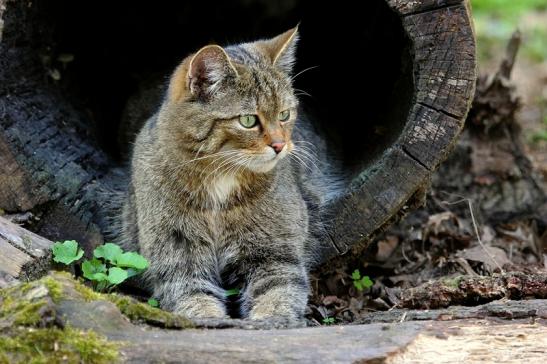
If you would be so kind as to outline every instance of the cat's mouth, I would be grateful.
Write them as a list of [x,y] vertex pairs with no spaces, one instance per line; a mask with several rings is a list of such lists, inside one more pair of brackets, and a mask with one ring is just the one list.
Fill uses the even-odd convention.
[[274,168],[280,160],[284,158],[288,155],[289,151],[288,145],[286,146],[277,154],[273,149],[269,147],[265,148],[264,152],[260,153],[254,153],[244,160],[238,163],[243,164],[245,168],[251,171],[259,173],[264,173],[268,172]]

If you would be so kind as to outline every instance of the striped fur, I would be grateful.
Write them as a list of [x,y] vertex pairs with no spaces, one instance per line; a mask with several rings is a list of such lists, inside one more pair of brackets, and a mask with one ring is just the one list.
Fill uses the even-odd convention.
[[[138,249],[151,263],[143,282],[161,302],[162,307],[191,317],[226,317],[226,288],[241,285],[241,316],[253,319],[277,318],[298,319],[302,317],[309,293],[308,272],[314,253],[323,242],[325,226],[319,218],[321,206],[337,187],[326,154],[327,148],[315,132],[296,125],[298,102],[292,87],[291,71],[297,39],[297,30],[293,29],[273,39],[226,47],[208,46],[183,61],[172,76],[168,92],[159,112],[148,120],[136,139],[131,166],[132,176],[122,215],[123,243],[128,249]],[[239,126],[239,115],[258,114],[261,124],[251,130]],[[286,146],[277,157],[269,145],[274,140],[284,140]],[[277,115],[286,108],[291,112],[290,120],[281,123]],[[310,148],[314,148],[314,161],[310,162]]]

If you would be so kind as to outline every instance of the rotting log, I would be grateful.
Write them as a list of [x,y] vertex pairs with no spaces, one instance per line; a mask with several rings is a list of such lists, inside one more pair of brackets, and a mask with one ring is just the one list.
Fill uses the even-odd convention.
[[[306,2],[286,0],[286,14],[268,14],[275,19],[302,20],[301,59],[324,65],[325,79],[308,82],[320,99],[325,92],[317,84],[340,88],[335,82],[348,82],[326,77],[345,67],[325,53],[319,38],[322,34],[333,35],[325,30],[321,16],[330,16],[328,23],[338,24],[343,34],[337,33],[342,47],[347,47],[346,40],[373,54],[386,54],[385,58],[374,56],[361,58],[364,71],[355,73],[355,82],[370,83],[371,87],[348,97],[352,103],[369,102],[363,114],[369,119],[362,121],[352,105],[346,115],[352,124],[328,122],[330,136],[353,148],[342,151],[353,177],[343,195],[325,210],[325,216],[334,216],[326,247],[322,253],[322,261],[348,252],[361,250],[375,232],[420,203],[420,196],[432,173],[453,147],[469,109],[475,86],[475,41],[467,2],[463,0],[419,0],[415,1],[377,0],[345,10],[316,4],[313,12],[305,12]],[[29,211],[39,218],[29,222],[29,228],[48,239],[77,239],[89,250],[104,241],[103,233],[107,227],[106,211],[111,198],[107,191],[115,190],[122,179],[114,171],[123,164],[116,157],[116,146],[112,145],[118,126],[116,120],[129,96],[120,73],[126,62],[153,63],[163,51],[172,56],[174,44],[182,43],[178,37],[164,48],[154,48],[144,40],[138,44],[139,53],[132,53],[135,40],[129,39],[127,48],[119,47],[127,13],[120,4],[109,14],[99,13],[105,17],[101,28],[94,33],[79,33],[88,20],[66,1],[62,7],[49,2],[21,1],[0,1],[0,40],[0,208],[8,213]],[[197,39],[181,45],[181,52],[188,52],[212,37],[191,28]],[[133,13],[146,17],[148,10],[165,15],[181,10],[166,6],[165,10],[135,7]],[[117,112],[108,113],[108,104],[118,101]],[[88,18],[98,10],[90,5]],[[115,47],[101,46],[111,39]],[[346,21],[345,15],[357,17],[355,21]],[[246,11],[242,1],[235,9]],[[353,91],[355,85],[342,84]],[[174,31],[160,38],[173,37]],[[164,28],[149,26],[150,31]],[[271,28],[275,33],[284,29]],[[363,17],[371,21],[356,21]],[[368,49],[370,43],[378,49]]]
[[50,250],[53,243],[48,240],[14,224],[0,216],[0,288],[15,284],[19,279],[24,281],[37,278],[46,273],[50,266],[51,254]]

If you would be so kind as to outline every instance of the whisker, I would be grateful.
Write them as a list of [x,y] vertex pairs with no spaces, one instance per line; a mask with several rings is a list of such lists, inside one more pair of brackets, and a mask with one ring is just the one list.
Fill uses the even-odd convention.
[[317,66],[312,66],[305,69],[299,72],[290,78],[291,80],[292,81],[293,81],[300,75],[306,72],[314,69],[319,67],[319,65],[315,65]]
[[202,148],[205,146],[205,142],[201,144],[196,153],[194,157],[194,158],[198,158],[199,154],[200,153]]
[[220,164],[217,168],[207,175],[204,179],[204,181],[207,181],[210,175],[212,177],[211,180],[214,179],[215,175],[216,170],[217,171],[224,166],[229,165],[236,162],[236,161],[240,160],[240,159],[245,156],[240,155],[233,155],[229,157],[221,163]]
[[315,157],[313,158],[317,158],[317,153],[316,151],[311,149],[309,146],[303,145],[295,144],[295,148],[301,150],[308,152],[311,155]]
[[315,168],[319,171],[321,171],[321,170],[315,161],[317,161],[319,162],[317,158],[310,154],[309,152],[302,149],[298,149],[296,147],[293,151],[294,154],[297,155],[313,164]]
[[234,153],[238,153],[238,151],[220,151],[222,152],[213,153],[213,154],[197,158],[191,159],[193,160],[186,161],[182,164],[177,167],[183,166],[192,162],[205,159],[214,157],[223,156],[229,155]]
[[295,154],[292,153],[288,155],[292,156],[290,157],[296,158],[297,162],[299,162],[301,166],[308,169],[310,171],[308,172],[313,172],[313,171],[300,157]]
[[297,88],[293,88],[295,92],[295,95],[304,95],[310,97],[314,98],[313,97],[313,96],[307,92],[303,90]]

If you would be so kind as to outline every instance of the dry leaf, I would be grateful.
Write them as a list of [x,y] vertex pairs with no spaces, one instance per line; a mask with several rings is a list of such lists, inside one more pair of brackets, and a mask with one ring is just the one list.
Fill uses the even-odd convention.
[[502,267],[507,264],[511,264],[511,261],[509,260],[505,251],[499,248],[486,246],[486,247],[479,246],[475,246],[475,247],[459,251],[456,255],[460,257],[470,261],[479,262],[483,263],[488,270],[492,271],[499,267],[498,265]]

